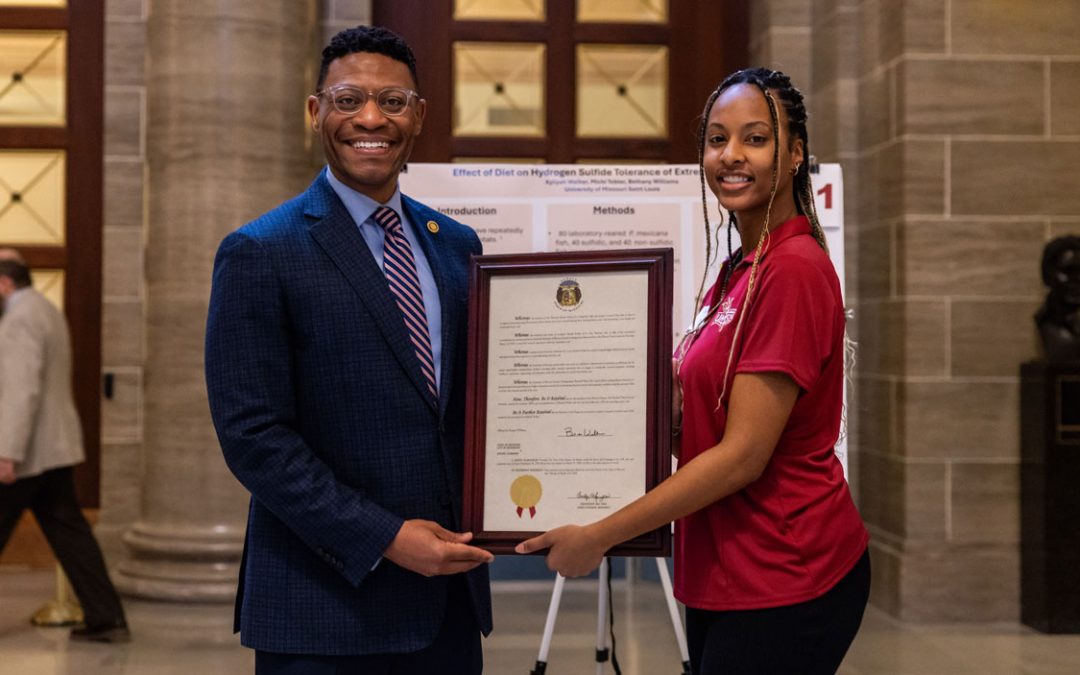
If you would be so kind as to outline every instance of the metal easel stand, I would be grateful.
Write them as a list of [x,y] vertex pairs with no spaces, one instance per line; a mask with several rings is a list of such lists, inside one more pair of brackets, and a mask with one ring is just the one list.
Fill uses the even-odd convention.
[[[608,581],[611,573],[609,560],[606,556],[602,561],[599,569],[598,588],[598,615],[595,659],[597,675],[603,675],[606,663],[610,656],[610,637],[607,630],[609,622],[609,612]],[[680,675],[690,675],[690,665],[685,632],[673,593],[665,558],[657,557],[655,560],[682,660],[682,670]],[[534,669],[530,671],[530,675],[545,675],[550,647],[566,578],[557,574],[548,611],[538,656]]]
[[56,596],[36,611],[31,618],[31,623],[37,626],[48,627],[61,627],[79,624],[83,622],[83,611],[73,592],[61,566],[56,563]]

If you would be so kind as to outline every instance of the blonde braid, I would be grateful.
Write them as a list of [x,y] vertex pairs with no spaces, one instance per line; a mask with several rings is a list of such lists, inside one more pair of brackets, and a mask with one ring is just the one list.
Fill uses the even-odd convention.
[[780,145],[778,113],[776,103],[770,90],[758,81],[754,83],[762,90],[770,111],[774,140],[772,176],[771,188],[762,231],[756,246],[754,260],[749,272],[747,290],[739,312],[739,316],[734,332],[723,379],[722,391],[717,403],[717,411],[721,407],[727,388],[728,377],[733,360],[742,326],[753,295],[758,267],[767,247],[770,234],[769,230],[771,211],[777,191],[779,179]]
[[[695,319],[701,310],[708,269],[713,262],[713,251],[710,226],[704,163],[704,157],[705,135],[708,122],[708,117],[715,102],[721,92],[721,88],[716,88],[708,98],[704,109],[698,135],[698,156],[699,176],[701,192],[706,246],[705,268],[706,272],[702,277],[695,297],[694,310]],[[716,235],[719,236],[719,228]]]
[[808,171],[798,197],[800,201],[804,212],[807,216],[810,222],[813,236],[824,251],[829,255],[829,249],[822,226],[820,224],[817,213],[813,189]]

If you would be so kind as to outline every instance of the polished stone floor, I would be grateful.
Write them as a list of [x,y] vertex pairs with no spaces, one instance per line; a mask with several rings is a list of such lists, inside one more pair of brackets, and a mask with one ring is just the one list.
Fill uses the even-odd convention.
[[[52,595],[54,576],[50,571],[0,571],[0,675],[159,675],[186,674],[213,675],[251,672],[252,658],[231,633],[231,607],[126,602],[134,639],[127,645],[69,643],[65,629],[34,628],[27,617]],[[861,631],[840,672],[844,675],[1075,675],[1080,672],[1080,636],[1046,636],[1016,624],[968,625],[904,625],[871,608]],[[641,584],[614,588],[617,653],[624,675],[677,675],[680,671],[678,649],[662,595],[657,584]],[[508,584],[497,586],[494,598],[496,631],[485,643],[486,673],[493,675],[527,675],[535,662],[551,593],[544,584]],[[569,582],[558,617],[547,668],[548,675],[590,675],[597,671],[593,658],[597,622],[595,582]]]

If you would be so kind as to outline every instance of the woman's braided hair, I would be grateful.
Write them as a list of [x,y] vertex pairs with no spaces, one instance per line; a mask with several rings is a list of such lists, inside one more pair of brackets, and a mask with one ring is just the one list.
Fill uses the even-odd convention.
[[[804,156],[810,158],[807,125],[807,113],[802,94],[784,73],[759,67],[740,70],[726,77],[707,99],[698,133],[698,155],[706,244],[706,271],[701,280],[695,302],[695,316],[700,315],[707,272],[714,256],[707,198],[704,157],[707,124],[711,110],[719,96],[730,87],[740,84],[749,84],[757,87],[762,93],[769,107],[773,133],[773,165],[771,190],[763,229],[755,250],[755,254],[748,280],[747,293],[739,313],[728,361],[728,370],[733,359],[744,316],[751,300],[757,270],[769,237],[769,217],[779,181],[780,140],[778,103],[783,105],[787,119],[789,144],[796,139],[802,139]],[[813,236],[827,254],[828,248],[824,233],[817,216],[808,160],[798,166],[793,179],[793,196],[797,213],[808,218]],[[721,267],[722,281],[719,295],[714,294],[707,316],[699,325],[703,325],[724,299],[732,272],[737,262],[731,249],[731,229],[736,227],[736,216],[732,211],[728,219],[728,257]],[[682,345],[679,352],[684,354],[686,346]],[[726,391],[727,372],[725,372],[724,387]],[[743,248],[750,243],[743,241]]]

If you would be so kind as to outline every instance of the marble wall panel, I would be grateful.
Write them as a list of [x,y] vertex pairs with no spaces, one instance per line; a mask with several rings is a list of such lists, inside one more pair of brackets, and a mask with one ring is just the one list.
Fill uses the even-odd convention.
[[104,168],[104,227],[142,228],[144,216],[144,173],[145,165],[141,161],[124,158],[105,159]]
[[132,368],[141,366],[145,357],[143,341],[143,302],[138,299],[122,299],[116,298],[107,300],[103,304],[102,327],[102,353],[103,369],[122,367]]
[[951,160],[951,202],[953,214],[1038,216],[1080,215],[1080,190],[1076,190],[1076,172],[1080,162],[1080,141],[1018,139],[1002,140],[953,141]]
[[880,55],[881,61],[889,61],[903,54],[918,53],[944,53],[946,44],[946,29],[945,4],[939,0],[906,0],[902,2],[883,0],[879,15]]
[[325,15],[335,20],[351,22],[356,25],[362,24],[366,25],[370,23],[372,9],[370,0],[325,0]]
[[808,109],[812,110],[811,56],[811,31],[808,26],[799,28],[783,28],[771,30],[768,42],[768,51],[762,53],[763,59],[756,64],[786,73],[790,78],[793,84],[803,92]]
[[880,62],[887,63],[895,59],[905,52],[904,3],[884,0],[880,3],[877,17],[879,22],[876,28],[879,50],[877,56]]
[[141,370],[137,368],[113,371],[113,394],[111,398],[103,397],[101,405],[101,436],[105,442],[128,441],[139,441],[142,435],[142,393]]
[[895,444],[897,434],[895,408],[896,404],[896,383],[888,379],[876,377],[860,375],[853,393],[855,398],[860,431],[859,443],[863,450],[884,455],[898,455],[898,449]]
[[1053,61],[1050,68],[1051,112],[1051,133],[1055,135],[1067,134],[1072,135],[1080,134],[1080,61]]
[[858,478],[861,489],[859,508],[864,521],[876,531],[882,531],[898,537],[902,535],[904,530],[904,511],[905,477],[903,464],[895,458],[871,451],[861,451]]
[[[809,145],[809,153],[817,158],[818,162],[827,162],[834,161],[838,154],[838,126],[840,119],[838,100],[838,83],[834,80],[827,85],[820,87],[815,85],[815,89],[813,93],[814,101],[814,109],[809,111],[808,127]],[[816,74],[815,81],[821,83]]]
[[101,465],[102,484],[101,489],[102,501],[98,528],[116,524],[128,524],[138,519],[141,494],[142,466],[142,445],[138,442],[105,441],[102,446]]
[[116,87],[108,85],[105,90],[104,150],[106,157],[121,156],[143,157],[144,145],[143,121],[144,109],[143,89],[136,87]]
[[952,463],[951,470],[950,498],[951,510],[951,541],[963,544],[992,544],[1019,545],[1020,480],[1018,463],[962,463]]
[[148,0],[106,0],[106,6],[105,10],[107,19],[119,18],[136,19],[145,19]]
[[[849,252],[845,260],[846,286],[844,290],[846,304],[853,307],[859,302],[858,278],[861,272],[859,267],[861,221],[856,199],[850,196],[845,199],[844,212],[845,225],[844,230],[845,250]],[[861,159],[855,154],[843,153],[840,158],[841,170],[844,177],[845,193],[860,190],[862,181],[860,174]],[[849,330],[854,326],[856,322],[849,322]]]
[[813,43],[812,76],[815,89],[839,78],[854,78],[858,76],[857,59],[858,38],[857,33],[858,17],[854,8],[845,8],[824,15],[819,19],[816,15],[813,27]]
[[893,264],[894,260],[893,243],[894,226],[888,225],[881,227],[869,227],[860,229],[858,238],[859,252],[857,263],[857,275],[854,280],[860,299],[867,299],[888,297],[892,291]]
[[826,20],[837,11],[838,5],[837,0],[810,0],[810,16],[811,24],[816,27]]
[[1080,23],[1080,3],[1064,0],[1037,2],[1018,2],[975,0],[951,0],[952,49],[954,53],[1021,55],[1044,54],[1080,54],[1080,31],[1075,29]]
[[[837,80],[836,105],[837,112],[836,131],[837,152],[841,155],[853,155],[858,149],[858,126],[859,122],[858,113],[859,106],[858,81],[853,78],[842,78]],[[829,161],[835,161],[834,157]]]
[[142,231],[132,228],[117,228],[105,227],[103,234],[104,265],[103,274],[103,294],[106,299],[114,297],[129,298],[142,298],[143,279],[142,260]]
[[904,295],[1019,296],[1036,294],[1041,286],[1037,262],[1041,254],[1045,225],[1042,221],[990,222],[916,221],[901,223],[897,227],[898,269],[898,293]]
[[900,383],[898,392],[897,415],[900,447],[905,456],[914,459],[1015,459],[1019,452],[1019,386],[1017,382],[975,381],[943,381],[937,382],[913,381]]
[[805,0],[761,0],[750,3],[751,21],[751,26],[755,28],[772,27],[804,27],[809,25],[811,21],[811,4]]
[[880,215],[884,218],[894,218],[916,214],[945,214],[945,140],[901,140],[884,146],[880,158]]
[[847,210],[847,202],[851,202],[855,208],[856,217],[850,220],[854,228],[861,230],[876,228],[890,223],[881,216],[881,157],[880,149],[857,154],[858,175],[854,178],[858,188],[853,195],[851,190],[846,189],[845,209]]
[[871,565],[872,571],[870,601],[874,606],[894,616],[898,615],[901,609],[900,600],[900,581],[901,559],[899,552],[895,549],[877,542],[872,538],[870,543]]
[[945,350],[946,346],[946,310],[944,301],[934,300],[910,300],[900,304],[902,311],[897,324],[903,337],[902,365],[899,370],[901,374],[907,376],[923,376],[934,377],[942,375],[946,372]]
[[942,462],[910,462],[902,464],[904,478],[903,483],[903,494],[899,509],[903,516],[903,533],[905,542],[944,542],[946,538],[946,464]]
[[859,80],[858,133],[859,148],[864,151],[883,144],[892,138],[892,124],[893,107],[890,81],[892,76],[892,70],[882,69],[864,76]]
[[887,375],[944,376],[946,372],[946,310],[944,301],[932,300],[907,301],[901,300],[881,300],[860,302],[859,363],[860,372],[870,375]]
[[902,341],[896,332],[896,317],[901,313],[895,302],[884,300],[874,300],[862,299],[856,312],[856,321],[858,325],[858,367],[861,375],[877,377],[892,376],[897,374],[901,360],[900,354]]
[[760,0],[762,1],[749,3],[749,19],[751,35],[751,41],[761,33],[767,30],[770,25],[770,15],[772,0]]
[[864,301],[860,303],[859,336],[859,371],[869,375],[892,375],[944,376],[946,371],[946,314],[944,301],[929,300],[921,301],[886,300],[882,301]]
[[[1051,220],[1049,228],[1049,238],[1051,239],[1063,236],[1080,236],[1080,221],[1074,220]],[[1044,287],[1043,291],[1047,290]]]
[[372,14],[372,0],[322,0],[322,19],[320,30],[322,41],[320,48],[327,43],[337,32],[360,25],[370,25]]
[[863,0],[858,4],[857,17],[857,28],[858,32],[857,45],[857,70],[860,76],[864,76],[878,68],[882,64],[881,53],[881,41],[879,33],[879,28],[882,2],[887,0]]
[[145,25],[142,21],[120,20],[107,20],[105,28],[105,50],[106,82],[111,85],[143,85],[145,80],[145,60],[146,56]]
[[142,491],[142,368],[144,361],[143,268],[145,109],[146,20],[149,0],[106,0],[105,94],[104,229],[103,273],[105,284],[102,312],[102,372],[114,374],[114,399],[102,399],[102,436],[100,475],[101,511],[95,532],[109,565],[119,562],[128,552],[121,540],[123,532],[137,519]]
[[1033,318],[1041,300],[1028,301],[1006,300],[953,300],[951,312],[951,373],[957,377],[971,376],[1018,377],[1020,364],[1037,356],[1040,350],[1038,337]]
[[1015,621],[1019,615],[1019,553],[1017,547],[1009,545],[965,546],[944,545],[923,547],[906,546],[901,562],[900,579],[899,618],[906,621],[927,622]]
[[945,134],[955,135],[978,134],[1043,134],[1045,125],[1044,86],[1044,65],[1038,61],[1000,61],[945,59],[907,59],[897,66],[897,87],[900,133]]
[[817,63],[819,59],[824,59],[824,66],[838,78],[859,78],[859,43],[861,39],[859,32],[859,10],[852,6],[840,6],[835,13],[827,15],[822,23],[815,25],[816,34],[814,38],[815,48],[813,70],[816,76],[822,66]]

